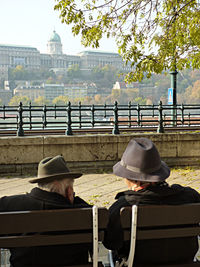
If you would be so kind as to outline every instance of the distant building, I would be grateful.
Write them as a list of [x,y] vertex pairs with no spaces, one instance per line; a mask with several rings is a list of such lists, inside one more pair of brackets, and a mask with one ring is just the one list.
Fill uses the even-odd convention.
[[54,29],[53,33],[50,38],[47,44],[47,53],[51,55],[53,54],[62,55],[62,48],[61,39],[59,35],[55,32],[55,31]]
[[62,45],[60,36],[54,30],[47,43],[47,53],[40,53],[36,48],[27,46],[11,45],[0,44],[0,78],[8,79],[8,70],[14,68],[18,65],[22,65],[26,69],[36,69],[45,68],[54,70],[56,72],[66,72],[69,67],[75,64],[78,64],[82,70],[89,71],[95,67],[99,66],[102,67],[108,64],[118,68],[119,70],[124,71],[129,71],[131,66],[125,66],[119,54],[115,53],[106,52],[90,51],[86,51],[82,52],[77,55],[71,55],[63,54],[62,49]]
[[52,101],[55,98],[59,96],[63,96],[64,94],[64,84],[44,84],[44,95],[45,99],[50,100],[48,101]]
[[158,88],[155,86],[147,85],[142,83],[136,82],[130,83],[130,84],[123,82],[116,81],[116,82],[113,86],[113,90],[135,90],[135,91],[137,90],[139,96],[145,98],[149,98],[153,100],[158,93]]
[[41,96],[44,96],[44,86],[27,86],[23,85],[25,86],[17,86],[14,90],[14,95],[23,96],[28,96],[26,97],[30,98],[31,102],[34,102],[35,99]]
[[0,45],[0,78],[2,77],[8,80],[8,72],[9,68],[14,68],[18,65],[22,65],[24,68],[29,69],[39,69],[40,67],[40,53],[36,48],[27,46],[6,45]]
[[126,71],[130,70],[130,67],[126,66],[122,60],[122,59],[118,53],[105,52],[91,51],[85,51],[78,54],[79,55],[81,60],[80,63],[80,68],[84,70],[90,70],[98,66],[100,67],[104,67],[106,65],[110,65],[114,67],[116,67],[122,71]]
[[127,88],[127,84],[124,82],[118,82],[118,81],[113,85],[113,89],[116,90],[126,90]]
[[79,98],[87,96],[93,96],[97,94],[97,89],[95,84],[80,83],[78,84],[44,84],[44,93],[45,99],[46,99],[52,102],[53,99],[59,96],[66,96],[70,98],[71,99],[75,98]]
[[4,88],[0,88],[0,98],[3,105],[8,105],[9,102],[13,95],[13,93],[10,89],[8,80],[7,82],[6,80],[4,83]]
[[65,95],[72,99],[75,98],[79,98],[88,96],[92,97],[96,95],[97,93],[97,88],[95,84],[94,83],[90,84],[86,83],[82,83],[78,84],[66,84],[64,89]]

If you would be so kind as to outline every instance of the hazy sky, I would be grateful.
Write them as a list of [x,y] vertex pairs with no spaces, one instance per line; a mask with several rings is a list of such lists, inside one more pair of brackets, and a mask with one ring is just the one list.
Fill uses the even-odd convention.
[[[71,27],[67,25],[61,23],[59,16],[59,12],[54,10],[53,8],[56,2],[53,0],[0,0],[0,44],[22,45],[26,45],[36,47],[40,52],[45,53],[47,52],[47,43],[54,29],[60,35],[63,48],[63,53],[68,54],[76,54],[84,50],[92,50],[92,48],[86,48],[80,45],[80,37],[74,37],[71,31]],[[118,52],[114,41],[105,38],[101,43],[99,50],[103,51],[114,52]]]

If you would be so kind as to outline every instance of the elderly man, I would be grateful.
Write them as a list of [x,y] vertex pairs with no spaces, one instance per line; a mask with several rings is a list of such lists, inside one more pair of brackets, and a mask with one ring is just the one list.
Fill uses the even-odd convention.
[[[118,193],[116,196],[117,201],[109,208],[110,217],[104,242],[104,245],[109,249],[117,251],[118,257],[121,258],[127,258],[129,251],[129,244],[123,241],[123,234],[120,223],[120,208],[127,206],[131,206],[135,204],[141,205],[142,204],[175,205],[200,202],[200,194],[192,188],[183,186],[176,184],[169,186],[165,180],[170,174],[170,170],[166,163],[160,160],[160,156],[155,146],[152,141],[146,138],[137,138],[130,141],[120,161],[113,168],[113,172],[118,176],[123,177],[129,189],[126,191]],[[186,237],[186,238],[167,239],[160,240],[138,241],[136,244],[136,249],[134,262],[141,264],[150,264],[155,265],[157,264],[183,262],[184,263],[192,261],[198,248],[197,238]]]
[[[0,211],[42,210],[57,209],[61,209],[89,207],[89,206],[83,199],[74,196],[74,192],[73,187],[74,179],[78,178],[83,174],[70,172],[63,157],[59,155],[52,158],[50,157],[43,159],[38,166],[38,177],[29,181],[32,183],[37,183],[38,187],[33,188],[30,193],[19,195],[1,197],[0,201]],[[59,245],[55,246],[46,246],[26,248],[16,248],[10,249],[11,253],[10,262],[12,267],[33,266],[50,266],[54,264],[61,265],[66,265],[83,264],[88,262],[88,252],[90,248],[86,246],[82,247],[78,245],[69,246],[65,245]]]

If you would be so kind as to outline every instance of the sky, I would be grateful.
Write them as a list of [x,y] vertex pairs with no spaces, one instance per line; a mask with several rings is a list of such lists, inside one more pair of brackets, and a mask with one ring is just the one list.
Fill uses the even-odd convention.
[[[61,38],[61,41],[64,54],[75,55],[81,51],[90,50],[95,50],[89,47],[85,48],[85,47],[81,45],[80,38],[79,36],[74,37],[71,31],[71,25],[62,24],[59,16],[59,12],[54,10],[55,0],[0,0],[0,44],[21,45],[26,45],[30,46],[35,47],[42,53],[47,53],[47,43],[54,30],[58,33]],[[101,41],[99,51],[117,52],[117,48],[114,41],[106,38]]]

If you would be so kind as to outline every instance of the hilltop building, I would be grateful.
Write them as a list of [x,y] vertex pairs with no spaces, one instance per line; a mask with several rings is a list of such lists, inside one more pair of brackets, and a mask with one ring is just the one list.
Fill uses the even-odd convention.
[[14,90],[14,95],[21,96],[27,96],[31,101],[32,102],[37,98],[41,96],[44,96],[44,86],[40,86],[24,85],[22,85],[17,86]]
[[62,48],[62,44],[60,36],[54,30],[47,43],[47,53],[40,53],[37,48],[27,46],[11,45],[0,44],[0,78],[7,80],[9,80],[8,71],[10,68],[14,68],[18,65],[22,65],[26,69],[36,69],[45,68],[54,70],[56,72],[66,72],[71,65],[78,64],[81,70],[89,71],[95,67],[98,66],[102,67],[108,64],[116,67],[117,66],[119,70],[124,71],[130,70],[130,66],[125,66],[119,54],[117,53],[90,51],[85,51],[80,53],[76,55],[71,55],[63,54]]
[[[96,95],[97,93],[97,89],[95,84],[91,83],[92,84],[84,83],[80,83],[78,84],[42,84],[39,86],[33,86],[29,84],[17,86],[14,90],[14,95],[21,96],[27,96],[31,101],[33,103],[35,99],[41,96],[44,96],[46,100],[48,100],[51,102],[57,97],[62,95],[67,97],[68,95],[69,99],[85,97],[86,96],[92,97]],[[4,101],[5,103],[5,99],[1,99]],[[2,90],[3,91],[7,92],[5,91],[7,90]],[[2,97],[2,92],[1,95]],[[10,98],[12,97],[11,95]]]

